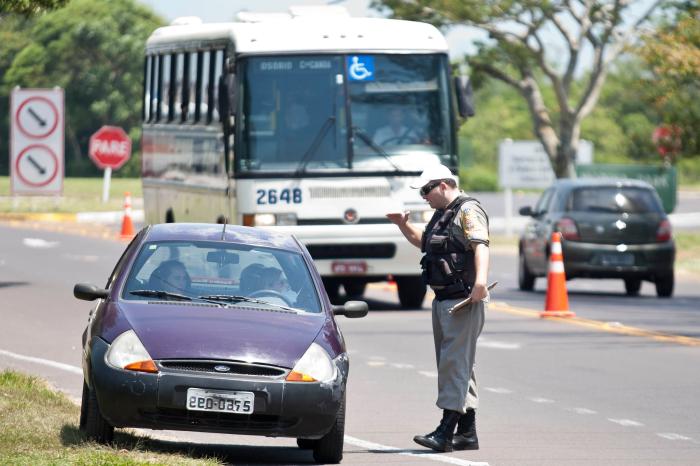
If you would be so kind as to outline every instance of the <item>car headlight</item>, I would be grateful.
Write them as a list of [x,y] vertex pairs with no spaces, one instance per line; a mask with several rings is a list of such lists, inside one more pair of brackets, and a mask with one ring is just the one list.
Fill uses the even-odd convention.
[[116,368],[135,371],[155,373],[158,372],[157,366],[148,353],[136,334],[133,330],[128,330],[120,335],[114,340],[106,354],[106,359],[109,364]]
[[414,223],[428,223],[432,217],[434,212],[433,210],[420,210],[416,211],[410,211],[410,220]]
[[277,214],[265,213],[259,214],[243,214],[243,226],[254,226],[297,225],[297,218],[295,213],[281,213]]
[[325,382],[334,379],[336,375],[336,368],[327,352],[321,346],[313,342],[285,379],[288,381],[297,382]]

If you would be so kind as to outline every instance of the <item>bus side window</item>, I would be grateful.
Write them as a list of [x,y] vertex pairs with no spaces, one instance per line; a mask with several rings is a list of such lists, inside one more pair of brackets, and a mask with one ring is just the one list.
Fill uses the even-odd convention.
[[212,116],[212,120],[216,122],[222,121],[221,117],[219,114],[219,86],[220,78],[223,72],[224,62],[224,50],[217,50],[212,52],[213,54],[212,58],[214,70],[214,74],[211,81],[211,88],[213,89]]
[[191,89],[191,67],[192,69],[191,53],[183,53],[182,86],[181,85],[182,94],[182,98],[180,106],[181,114],[181,122],[185,123],[192,120],[192,113],[189,107],[192,96]]
[[216,95],[216,51],[212,50],[207,54],[209,58],[207,90],[207,116],[206,123],[211,124],[213,120],[216,103],[215,97]]
[[173,71],[174,75],[171,81],[171,85],[173,85],[173,104],[172,108],[173,112],[170,121],[174,123],[178,123],[182,122],[182,109],[184,94],[184,53],[179,53],[172,56],[173,62]]
[[159,120],[165,119],[166,121],[170,121],[171,107],[171,73],[172,69],[171,62],[171,55],[162,55],[162,93],[159,93],[161,105],[161,115],[159,116]]
[[162,102],[163,84],[163,73],[162,73],[164,61],[164,56],[158,54],[156,61],[156,67],[154,76],[155,78],[155,90],[152,103],[152,108],[155,108],[155,115],[152,121],[157,122],[161,120],[162,116],[162,109],[163,111],[161,100]]
[[146,56],[144,60],[143,85],[142,104],[142,122],[148,122],[150,115],[151,91],[151,76],[152,72],[151,68],[152,64],[152,56]]
[[193,101],[190,105],[191,121],[195,123],[199,122],[201,118],[202,96],[202,82],[203,74],[202,70],[204,53],[200,51],[199,52],[193,53],[191,59],[191,81],[190,85],[192,89],[191,98]]
[[201,96],[199,100],[200,117],[196,121],[202,121],[207,125],[210,121],[210,117],[208,112],[209,104],[209,81],[210,75],[209,71],[210,65],[210,51],[200,52],[202,58],[201,67],[201,81],[199,85],[199,91]]

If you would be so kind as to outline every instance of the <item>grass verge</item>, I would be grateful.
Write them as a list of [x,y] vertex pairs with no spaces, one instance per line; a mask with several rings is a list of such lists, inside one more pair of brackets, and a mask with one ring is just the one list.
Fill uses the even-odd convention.
[[102,203],[103,178],[65,178],[62,196],[20,196],[13,198],[10,194],[10,179],[6,176],[0,176],[0,212],[51,212],[72,213],[86,211],[109,211],[122,210],[125,192],[130,192],[133,198],[142,198],[142,187],[140,178],[113,178],[110,183],[110,194],[108,203]]
[[79,409],[64,395],[51,390],[43,380],[13,371],[2,371],[0,375],[0,456],[2,464],[17,465],[57,465],[62,464],[85,465],[117,465],[121,466],[149,464],[166,465],[218,465],[223,464],[214,458],[197,458],[198,454],[187,450],[177,444],[159,441],[121,431],[115,432],[115,442],[110,446],[100,445],[87,441],[83,433],[78,429]]
[[700,277],[700,232],[675,231],[674,235],[676,243],[676,270],[686,272]]

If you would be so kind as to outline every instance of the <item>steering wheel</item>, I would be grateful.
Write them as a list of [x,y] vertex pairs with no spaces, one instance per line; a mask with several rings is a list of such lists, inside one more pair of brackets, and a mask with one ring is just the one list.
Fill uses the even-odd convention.
[[276,297],[282,299],[287,305],[291,307],[292,303],[283,295],[279,292],[275,290],[269,289],[261,289],[247,295],[252,298],[256,298],[260,297],[269,296]]
[[413,126],[407,126],[405,131],[401,135],[392,137],[381,142],[381,145],[394,144],[414,144],[418,143],[419,139],[415,130]]

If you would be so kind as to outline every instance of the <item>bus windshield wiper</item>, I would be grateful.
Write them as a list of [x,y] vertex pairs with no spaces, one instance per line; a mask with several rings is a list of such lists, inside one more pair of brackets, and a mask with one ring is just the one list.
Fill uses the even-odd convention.
[[307,165],[317,150],[329,129],[335,124],[336,117],[332,115],[328,117],[320,128],[311,144],[304,154],[294,174],[296,176],[298,176],[305,172]]
[[298,312],[298,310],[290,307],[277,304],[267,301],[240,295],[206,295],[197,297],[200,299],[212,301],[224,302],[234,304],[241,302],[260,304],[268,305],[279,308],[294,312]]
[[361,129],[359,127],[353,126],[352,128],[353,134],[357,136],[369,147],[388,161],[392,166],[396,172],[400,172],[401,170],[391,159],[390,155],[380,146],[378,145]]
[[159,290],[142,289],[140,290],[135,290],[128,292],[132,295],[150,297],[155,297],[163,299],[170,299],[184,301],[192,301],[191,297],[185,295]]

